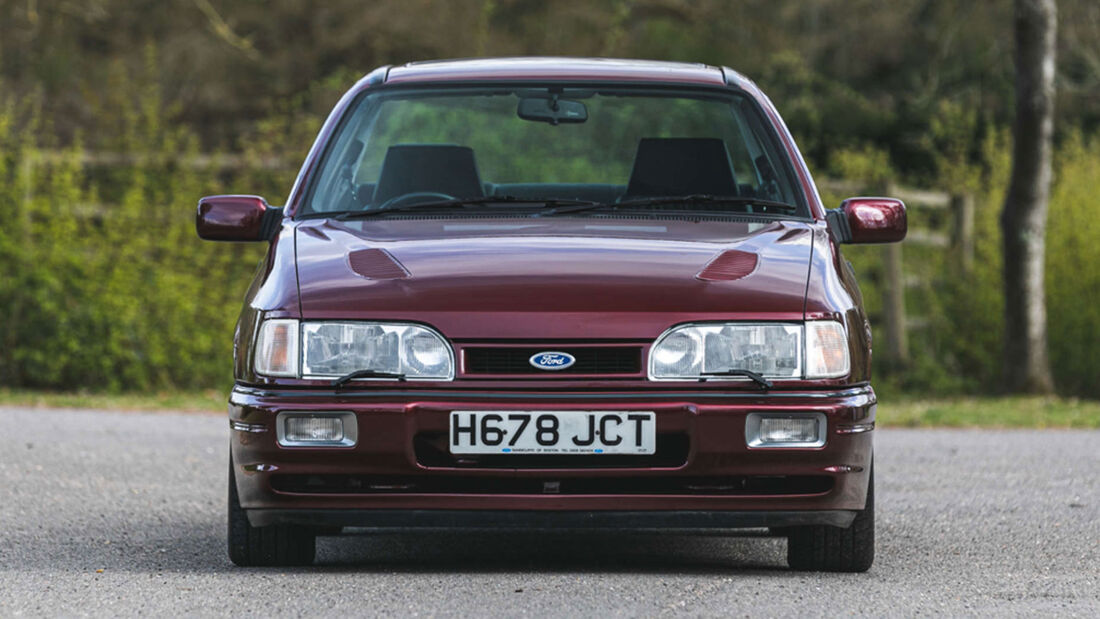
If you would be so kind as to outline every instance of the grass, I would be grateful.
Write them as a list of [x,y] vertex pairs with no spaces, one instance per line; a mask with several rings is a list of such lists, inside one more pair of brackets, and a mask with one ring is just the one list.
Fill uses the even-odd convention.
[[1100,401],[1050,397],[975,397],[929,400],[905,398],[880,402],[878,408],[877,421],[880,426],[897,427],[1067,428],[1100,428]]
[[[889,427],[1053,428],[1100,428],[1100,401],[1050,397],[972,397],[930,400],[903,397],[888,399],[879,403],[877,418],[878,425]],[[216,390],[143,394],[58,393],[52,392],[0,389],[0,406],[16,406],[46,408],[78,408],[141,411],[173,411],[225,413],[228,392]]]
[[209,390],[203,391],[181,391],[154,393],[130,393],[114,394],[75,392],[55,392],[23,390],[0,389],[0,406],[14,406],[44,408],[77,408],[134,411],[174,411],[224,413],[227,407],[228,391]]

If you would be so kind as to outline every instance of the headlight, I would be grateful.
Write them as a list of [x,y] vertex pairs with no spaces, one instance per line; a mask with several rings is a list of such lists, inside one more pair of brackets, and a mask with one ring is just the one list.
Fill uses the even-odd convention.
[[832,321],[813,321],[802,324],[792,323],[749,324],[740,323],[683,325],[668,331],[657,340],[650,351],[649,378],[653,380],[690,380],[711,376],[721,380],[721,374],[733,370],[748,370],[773,379],[821,378],[843,376],[849,372],[848,344],[843,325]]
[[[382,373],[400,375],[409,380],[452,380],[454,373],[453,353],[448,343],[435,330],[419,325],[394,323],[354,322],[301,322],[290,320],[269,320],[261,327],[256,347],[255,366],[257,373],[270,376],[299,376],[303,378],[336,378],[358,370],[372,370]],[[280,344],[269,340],[275,335],[293,333],[293,346],[283,346],[288,352],[279,354]],[[275,359],[293,358],[293,370],[278,365],[284,373],[271,373],[273,355]],[[271,329],[268,325],[274,323],[293,323],[293,328]],[[299,337],[301,352],[298,356]]]

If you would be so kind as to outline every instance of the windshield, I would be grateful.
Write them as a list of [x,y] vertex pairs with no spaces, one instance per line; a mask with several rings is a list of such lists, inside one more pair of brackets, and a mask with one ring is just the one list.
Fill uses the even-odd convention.
[[450,200],[471,200],[484,207],[500,210],[522,208],[524,201],[577,201],[609,205],[646,203],[647,209],[746,212],[723,200],[664,203],[646,198],[702,196],[738,199],[741,207],[753,200],[791,205],[790,216],[807,217],[807,208],[792,178],[790,163],[752,102],[739,94],[643,89],[584,89],[553,86],[480,89],[450,87],[431,90],[380,90],[363,97],[345,119],[326,153],[302,212],[307,215],[370,211]]

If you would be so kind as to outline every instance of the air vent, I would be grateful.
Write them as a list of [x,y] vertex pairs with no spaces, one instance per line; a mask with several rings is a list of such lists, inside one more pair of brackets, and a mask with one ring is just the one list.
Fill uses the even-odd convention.
[[737,250],[726,250],[717,256],[696,275],[697,279],[709,281],[731,281],[746,277],[756,269],[758,258],[756,254]]
[[376,280],[387,279],[400,279],[409,277],[408,271],[392,256],[383,249],[372,248],[350,252],[347,257],[350,267],[354,272],[363,277]]

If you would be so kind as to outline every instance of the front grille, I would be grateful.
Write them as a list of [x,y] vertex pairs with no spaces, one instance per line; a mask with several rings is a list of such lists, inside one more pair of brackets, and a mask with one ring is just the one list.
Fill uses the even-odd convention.
[[658,433],[656,437],[655,453],[647,455],[619,454],[597,455],[507,454],[452,454],[449,449],[447,432],[420,432],[414,438],[414,452],[418,464],[425,467],[446,468],[554,469],[661,468],[677,468],[686,464],[690,448],[688,435],[681,433]]
[[[464,370],[466,374],[493,375],[541,375],[549,377],[564,375],[635,375],[640,373],[642,352],[640,346],[572,347],[556,347],[552,346],[538,347],[464,347]],[[530,358],[539,353],[549,351],[568,353],[575,358],[575,363],[569,367],[561,370],[547,371],[530,365]]]
[[686,476],[636,477],[536,478],[449,476],[277,475],[272,476],[271,484],[274,490],[281,493],[312,494],[486,494],[653,495],[745,496],[810,495],[826,493],[833,488],[833,479],[826,476],[726,476],[692,477]]

